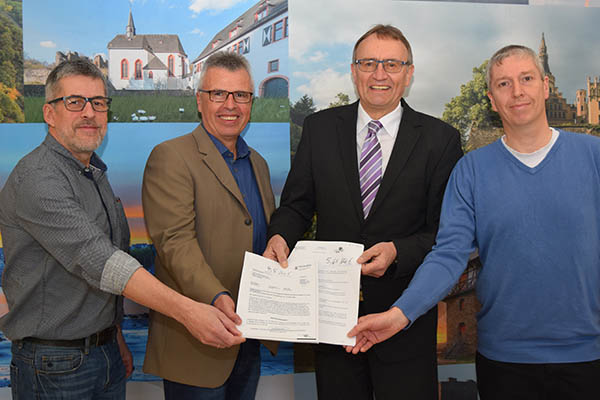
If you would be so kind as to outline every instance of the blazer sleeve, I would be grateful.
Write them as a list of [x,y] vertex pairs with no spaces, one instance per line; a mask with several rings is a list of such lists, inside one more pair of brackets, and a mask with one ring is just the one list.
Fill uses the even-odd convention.
[[442,200],[449,177],[456,163],[463,155],[459,132],[449,125],[441,122],[441,127],[437,127],[438,132],[432,145],[438,147],[438,151],[431,151],[430,154],[437,155],[427,161],[424,167],[429,184],[427,190],[426,199],[425,222],[421,229],[413,234],[402,238],[392,239],[397,251],[395,277],[413,275],[422,262],[424,258],[434,245],[439,225]]
[[310,124],[311,118],[306,118],[304,122],[301,139],[293,162],[282,192],[280,206],[272,215],[267,234],[268,239],[276,234],[280,234],[286,241],[290,249],[294,246],[296,242],[300,239],[310,226],[315,210],[316,199],[312,172],[311,147],[311,128]]
[[147,229],[156,249],[162,266],[176,286],[177,291],[197,301],[209,304],[219,292],[228,292],[206,261],[197,239],[197,233],[195,228],[196,216],[194,191],[198,183],[194,181],[188,165],[175,146],[166,142],[157,146],[152,152],[147,162],[144,174],[142,192],[142,202]]

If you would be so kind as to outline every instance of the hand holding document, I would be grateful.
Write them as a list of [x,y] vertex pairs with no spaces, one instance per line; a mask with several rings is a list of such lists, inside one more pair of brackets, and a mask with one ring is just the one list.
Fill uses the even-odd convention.
[[299,241],[290,256],[288,268],[284,269],[275,261],[247,252],[245,256],[237,305],[237,313],[242,319],[242,325],[238,327],[244,337],[249,338],[296,342],[340,344],[353,346],[356,338],[349,338],[345,335],[357,323],[360,282],[360,265],[355,261],[363,252],[363,245],[346,242]]

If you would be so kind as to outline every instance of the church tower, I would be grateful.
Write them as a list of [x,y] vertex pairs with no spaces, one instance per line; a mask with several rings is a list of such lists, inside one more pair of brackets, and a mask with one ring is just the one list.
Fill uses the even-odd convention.
[[557,125],[575,122],[577,114],[576,106],[568,103],[556,86],[556,81],[554,76],[551,72],[549,66],[549,61],[544,32],[542,36],[538,55],[545,73],[548,78],[549,96],[546,102],[546,113],[550,124]]
[[555,78],[552,74],[549,67],[549,59],[545,39],[544,33],[542,33],[542,37],[540,45],[538,54],[546,75],[549,79],[549,83],[550,95],[556,92],[555,82]]
[[132,39],[135,34],[136,34],[135,27],[132,15],[132,12],[130,8],[129,19],[128,24],[126,28],[126,35],[128,39]]
[[587,80],[588,94],[588,124],[600,124],[600,77],[595,77],[594,81],[589,76]]

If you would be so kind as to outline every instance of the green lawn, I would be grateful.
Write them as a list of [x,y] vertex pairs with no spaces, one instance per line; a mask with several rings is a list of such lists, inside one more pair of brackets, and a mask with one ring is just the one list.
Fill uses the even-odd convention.
[[[156,122],[194,122],[199,121],[195,97],[191,96],[172,96],[165,94],[153,96],[138,95],[126,96],[114,96],[111,108],[110,121],[117,122],[132,122],[132,113],[138,116],[156,116]],[[256,98],[253,105],[251,118],[251,122],[289,122],[289,102],[287,98],[278,99]],[[44,97],[25,97],[25,122],[43,122],[42,106],[44,101]],[[145,114],[138,113],[138,110],[146,110]]]

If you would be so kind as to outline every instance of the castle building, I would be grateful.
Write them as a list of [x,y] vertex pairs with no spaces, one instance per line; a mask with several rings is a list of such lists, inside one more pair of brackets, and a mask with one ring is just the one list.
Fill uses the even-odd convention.
[[546,101],[546,112],[550,125],[555,125],[568,124],[577,122],[577,111],[575,106],[571,104],[568,104],[556,85],[556,80],[549,67],[548,56],[544,33],[542,33],[541,43],[539,49],[539,56],[545,71],[545,73],[549,80],[549,97]]
[[477,279],[482,266],[479,257],[474,255],[469,261],[467,267],[454,287],[445,299],[438,304],[440,311],[445,310],[439,314],[441,318],[444,314],[446,321],[438,321],[438,326],[446,326],[446,340],[438,343],[437,348],[440,362],[444,363],[455,360],[473,359],[477,348],[477,322],[476,315],[481,307],[475,292]]
[[117,34],[108,44],[108,79],[115,89],[144,90],[167,89],[186,89],[191,88],[190,74],[188,73],[189,63],[188,58],[179,39],[178,35],[172,34],[137,34],[132,15],[131,9],[125,34]]
[[577,116],[583,122],[590,124],[600,124],[600,78],[596,76],[593,81],[590,76],[587,79],[587,91],[584,89],[577,90],[576,100]]
[[580,89],[576,91],[576,96],[575,105],[568,104],[559,91],[557,87],[555,78],[550,71],[548,60],[548,54],[544,35],[542,32],[542,38],[539,50],[539,56],[549,81],[550,94],[546,104],[546,109],[548,120],[551,125],[556,124],[570,124],[575,123],[600,124],[600,78],[597,76],[593,81],[590,76],[587,79],[587,89]]
[[273,97],[280,98],[289,97],[288,46],[289,31],[288,22],[288,0],[260,0],[243,14],[231,22],[213,37],[203,51],[192,62],[193,85],[196,85],[203,63],[209,56],[218,51],[227,51],[236,52],[243,55],[250,63],[255,84],[254,95],[258,97]]

